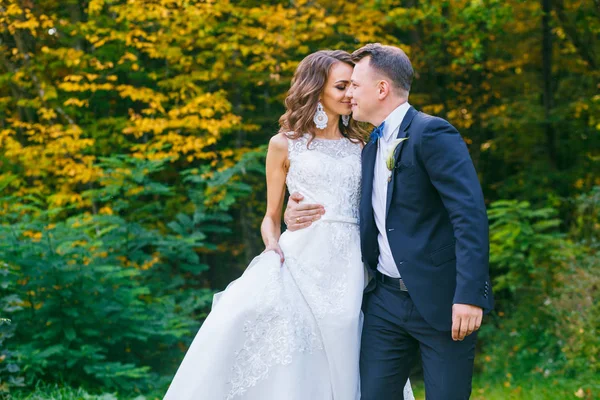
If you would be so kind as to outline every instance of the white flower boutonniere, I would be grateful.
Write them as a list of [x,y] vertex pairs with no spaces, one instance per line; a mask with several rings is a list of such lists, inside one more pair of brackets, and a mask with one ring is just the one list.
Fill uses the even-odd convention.
[[396,162],[396,150],[399,144],[404,141],[409,139],[409,137],[404,137],[406,138],[395,139],[390,146],[386,160],[386,165],[388,169],[390,172],[390,174],[388,178],[388,182],[390,182]]

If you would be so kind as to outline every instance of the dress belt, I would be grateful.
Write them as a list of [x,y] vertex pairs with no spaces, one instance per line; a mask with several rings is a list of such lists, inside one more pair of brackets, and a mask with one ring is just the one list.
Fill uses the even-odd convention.
[[325,214],[321,219],[320,217],[320,221],[327,222],[331,222],[346,223],[359,225],[359,221],[358,218],[348,217],[337,215],[329,215]]

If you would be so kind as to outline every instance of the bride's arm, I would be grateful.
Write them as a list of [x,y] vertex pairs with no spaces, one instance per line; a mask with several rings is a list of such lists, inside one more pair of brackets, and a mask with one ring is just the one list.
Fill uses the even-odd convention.
[[273,250],[279,254],[283,263],[284,257],[282,252],[278,245],[278,241],[281,234],[281,219],[283,204],[285,193],[285,182],[289,164],[288,157],[288,147],[287,138],[281,133],[272,137],[269,143],[266,160],[267,203],[267,207],[265,216],[261,225],[261,235],[267,251]]

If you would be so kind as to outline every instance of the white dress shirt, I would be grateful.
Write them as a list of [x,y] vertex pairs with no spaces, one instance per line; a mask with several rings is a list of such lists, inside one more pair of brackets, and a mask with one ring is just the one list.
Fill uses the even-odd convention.
[[373,181],[372,202],[375,221],[378,231],[379,256],[377,270],[384,274],[396,278],[401,277],[392,254],[391,249],[386,232],[386,204],[388,184],[388,180],[390,172],[386,165],[386,159],[389,149],[397,135],[401,124],[410,106],[408,102],[405,102],[389,114],[385,121],[382,137],[377,142],[378,146],[377,155],[375,163]]

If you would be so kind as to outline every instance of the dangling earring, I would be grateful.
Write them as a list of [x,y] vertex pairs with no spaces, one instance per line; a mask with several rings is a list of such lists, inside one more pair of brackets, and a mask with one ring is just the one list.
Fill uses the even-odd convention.
[[350,115],[342,115],[342,122],[345,127],[347,127],[349,124],[350,119]]
[[313,120],[315,124],[318,129],[325,129],[327,126],[328,118],[326,113],[325,113],[322,105],[320,101],[319,103],[318,101],[317,110],[314,116]]

